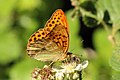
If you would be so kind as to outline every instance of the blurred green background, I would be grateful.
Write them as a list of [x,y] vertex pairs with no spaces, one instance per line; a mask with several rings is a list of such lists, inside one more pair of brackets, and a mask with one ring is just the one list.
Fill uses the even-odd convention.
[[[69,24],[70,34],[70,42],[69,51],[73,53],[78,55],[82,55],[82,58],[85,59],[89,60],[89,64],[87,68],[83,73],[83,80],[111,80],[112,71],[110,66],[109,65],[109,59],[111,55],[112,51],[112,45],[108,40],[106,31],[102,28],[96,28],[96,26],[93,28],[89,27],[87,28],[83,28],[85,24],[84,25],[81,21],[80,17],[75,17],[73,20],[71,17],[74,7],[71,6],[70,0],[0,0],[0,37],[1,35],[0,42],[0,80],[31,80],[31,72],[37,67],[43,67],[44,63],[45,62],[40,62],[36,60],[30,58],[27,54],[26,50],[27,42],[31,34],[38,30],[39,28],[43,28],[46,22],[50,17],[55,10],[57,9],[61,9],[64,11],[67,18]],[[84,40],[84,36],[86,36],[86,40]],[[84,1],[86,0],[81,0]],[[84,8],[84,3],[83,6]],[[83,21],[85,20],[84,18]],[[86,23],[87,25],[87,20]]]

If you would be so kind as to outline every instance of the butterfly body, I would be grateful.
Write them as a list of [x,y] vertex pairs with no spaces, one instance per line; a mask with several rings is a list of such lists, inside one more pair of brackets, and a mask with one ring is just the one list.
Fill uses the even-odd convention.
[[31,36],[28,42],[27,47],[28,55],[33,58],[38,60],[45,61],[53,61],[62,60],[66,57],[69,45],[69,34],[67,21],[63,11],[60,9],[59,9],[55,11],[52,16],[47,22],[44,28],[42,29],[40,29]]

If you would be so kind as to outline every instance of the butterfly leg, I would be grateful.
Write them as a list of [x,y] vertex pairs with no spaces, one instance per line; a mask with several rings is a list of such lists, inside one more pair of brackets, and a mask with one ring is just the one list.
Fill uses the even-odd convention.
[[51,61],[53,62],[49,62],[51,63],[47,66],[52,67],[55,62]]

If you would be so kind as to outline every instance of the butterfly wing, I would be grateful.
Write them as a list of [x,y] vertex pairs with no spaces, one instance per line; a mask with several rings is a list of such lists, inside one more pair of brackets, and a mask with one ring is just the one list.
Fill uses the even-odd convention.
[[56,61],[62,56],[63,52],[63,50],[58,47],[56,43],[53,42],[48,39],[41,39],[40,41],[36,41],[36,42],[30,44],[28,48],[27,46],[28,55],[33,58],[41,61]]
[[[47,35],[44,37],[42,37],[42,39],[34,37],[37,35],[39,35],[37,32],[32,35],[36,35],[34,36],[30,36],[32,37],[29,39],[33,39],[35,41],[31,41],[29,40],[27,48],[28,54],[29,56],[34,58],[38,60],[45,61],[52,61],[63,60],[66,56],[68,48],[69,44],[68,46],[69,40],[69,36],[64,26],[60,25],[59,25],[55,27],[54,27],[52,31]],[[41,31],[40,33],[42,33]]]
[[67,53],[69,46],[69,35],[67,31],[64,26],[60,25],[56,25],[53,29],[46,37],[47,38],[49,38],[58,45],[58,47],[62,49],[65,54]]
[[64,13],[61,9],[57,9],[52,15],[51,17],[47,22],[45,26],[46,30],[46,33],[49,33],[52,29],[53,31],[53,28],[57,25],[63,25],[69,34],[68,23],[66,17]]
[[48,21],[46,24],[44,29],[40,29],[31,36],[28,42],[27,49],[28,53],[30,56],[31,57],[32,57],[38,60],[45,61],[53,61],[60,60],[64,59],[67,53],[67,52],[69,45],[69,41],[68,26],[66,19],[66,18],[63,11],[59,9],[55,11],[52,16]]

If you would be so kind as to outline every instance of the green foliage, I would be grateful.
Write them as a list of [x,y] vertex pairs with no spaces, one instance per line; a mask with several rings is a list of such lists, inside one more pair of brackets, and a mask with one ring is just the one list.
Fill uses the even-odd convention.
[[[15,6],[14,7],[15,1],[16,0],[7,1],[7,2],[4,0],[0,0],[0,34],[5,32],[6,31],[7,32],[10,28],[10,24],[11,26],[12,20],[11,21],[12,18],[12,12]],[[4,8],[4,9],[3,10],[3,8]]]
[[[14,64],[10,70],[9,74],[10,76],[10,80],[30,80],[31,78],[31,74],[32,76],[31,72],[32,73],[35,67],[41,67],[44,65],[42,64],[41,66],[40,62],[37,61],[29,58],[30,59],[26,58],[24,59],[18,63],[15,64],[15,66]],[[35,66],[38,65],[40,66]]]
[[[93,34],[93,43],[97,54],[97,58],[93,63],[95,66],[95,63],[94,62],[97,62],[97,69],[103,72],[100,73],[102,74],[106,74],[105,73],[104,71],[108,72],[106,73],[108,74],[104,75],[104,79],[101,75],[98,79],[98,76],[97,75],[97,79],[91,79],[94,80],[102,80],[100,79],[109,80],[111,79],[112,71],[118,71],[118,72],[114,73],[112,79],[115,80],[119,80],[119,64],[120,60],[119,59],[119,47],[117,46],[120,46],[120,34],[119,29],[120,29],[119,25],[120,23],[119,8],[120,2],[117,0],[96,0],[81,0],[81,3],[79,5],[75,4],[74,4],[75,8],[75,14],[78,10],[80,14],[80,15],[83,19],[84,24],[88,27],[102,27],[105,29],[98,28]],[[75,2],[73,0],[72,2],[73,4]],[[111,66],[113,69],[110,68],[110,64]],[[102,70],[101,67],[105,68]],[[110,59],[110,63],[109,65],[109,61]],[[117,47],[114,49],[112,48]],[[93,76],[95,76],[94,73]],[[106,14],[107,13],[109,14]]]
[[117,46],[113,51],[112,56],[110,62],[111,67],[115,70],[118,71],[120,71],[120,46]]
[[[71,19],[71,14],[72,10],[68,10],[70,11],[66,12],[66,16],[68,21],[69,26],[70,40],[69,46],[70,44],[69,49],[69,51],[76,54],[77,52],[77,55],[80,50],[81,46],[80,46],[82,42],[79,36],[78,35],[79,30],[80,32],[79,25],[80,27],[79,23],[79,19],[77,18]],[[80,43],[80,41],[81,41],[81,42]]]
[[[83,56],[85,55],[84,59],[89,59],[89,63],[88,67],[85,72],[84,70],[83,73],[83,80],[119,80],[120,78],[120,25],[120,5],[120,1],[118,0],[79,0],[81,1],[75,0],[71,0],[71,5],[75,7],[65,12],[68,21],[70,33],[70,41],[69,52],[79,55],[83,54]],[[37,61],[30,58],[27,55],[26,49],[27,41],[32,33],[40,28],[44,27],[45,23],[49,19],[51,15],[56,9],[64,7],[66,4],[61,2],[63,1],[61,0],[10,0],[0,0],[0,53],[0,80],[5,80],[3,79],[12,80],[30,80],[31,74],[35,67],[41,67],[44,65],[43,62]],[[96,28],[97,27],[98,28],[94,30],[92,38],[94,49],[84,49],[82,46],[83,42],[81,37],[79,34],[80,29],[82,25],[80,23],[80,18],[86,27],[92,28]],[[86,31],[84,31],[84,34],[87,35]],[[72,14],[72,19],[71,17]],[[76,16],[75,18],[73,17]]]
[[[96,50],[96,51],[98,54],[98,59],[100,59],[100,64],[98,65],[104,65],[104,68],[108,70],[107,73],[110,73],[109,75],[107,74],[108,76],[111,75],[112,75],[111,72],[112,69],[110,70],[108,62],[109,62],[109,58],[110,60],[110,64],[113,69],[117,71],[119,71],[120,64],[119,66],[120,59],[119,61],[120,57],[119,52],[120,51],[118,45],[120,45],[119,42],[119,34],[118,30],[120,29],[119,27],[120,22],[118,21],[120,21],[119,14],[119,9],[118,5],[120,5],[120,2],[117,0],[98,0],[95,5],[97,11],[97,15],[92,14],[92,13],[86,15],[89,16],[97,20],[98,22],[99,23],[103,25],[101,26],[103,26],[105,30],[101,29],[98,29],[94,34],[93,40]],[[109,23],[113,25],[111,26],[107,25],[104,21],[103,19],[103,15],[105,19],[106,16],[104,15],[105,11],[108,11],[110,18]],[[119,80],[119,72],[115,73],[114,72],[112,79],[115,80]],[[116,47],[113,51],[113,47],[114,45]],[[104,80],[110,80],[110,78],[108,79],[108,78]],[[111,29],[109,28],[110,26],[111,28]],[[112,47],[112,42],[113,44],[113,45]],[[116,33],[117,31],[117,35]],[[103,71],[102,73],[104,73]]]
[[[62,1],[57,1],[52,3],[50,1],[46,0],[19,0],[21,1],[15,0],[9,0],[11,1],[4,0],[0,0],[0,37],[1,35],[0,44],[0,80],[30,80],[31,76],[31,72],[33,71],[35,67],[42,67],[43,63],[39,62],[40,61],[33,60],[28,57],[27,54],[26,49],[27,41],[32,33],[36,30],[41,27],[44,27],[45,23],[48,19],[53,11],[54,10],[62,5],[61,2]],[[29,58],[29,59],[26,59],[26,57]],[[54,3],[56,4],[54,5],[53,3]],[[49,11],[48,9],[49,7]]]
[[114,71],[112,76],[112,80],[119,80],[120,78],[120,72]]
[[[108,35],[104,29],[98,29],[94,32],[93,39],[93,43],[95,47],[96,51],[97,54],[98,52],[97,56],[97,60],[92,63],[96,64],[97,62],[98,67],[97,65],[98,69],[97,67],[99,74],[97,75],[103,75],[101,76],[100,77],[101,80],[103,77],[103,80],[110,80],[111,78],[111,73],[112,71],[109,65],[109,60],[111,56],[112,50],[113,46],[112,48],[112,43],[110,43],[110,41],[108,39]],[[104,73],[108,72],[107,73],[107,74]]]
[[18,58],[19,58],[21,50],[21,46],[18,39],[17,39],[15,34],[12,32],[8,32],[5,34],[1,34],[1,36],[3,36],[1,40],[0,38],[0,46],[1,44],[0,49],[1,49],[0,52],[1,56],[0,60],[0,64],[4,64],[4,65]]
[[[99,58],[101,63],[107,66],[109,66],[109,64],[108,63],[111,56],[112,50],[113,46],[112,48],[112,44],[108,39],[108,35],[104,29],[98,29],[94,32],[93,39],[93,43],[96,49],[97,54],[98,52],[98,56]],[[103,45],[104,45],[104,46],[103,47]]]
[[120,27],[120,15],[119,17],[120,10],[119,12],[120,6],[119,8],[120,3],[119,0],[113,0],[115,1],[111,0],[98,0],[97,5],[96,3],[96,8],[98,11],[99,14],[101,10],[102,15],[103,13],[104,15],[105,10],[108,11],[108,12],[110,16],[110,21],[112,24],[112,29],[113,29],[112,33],[114,34],[120,29],[119,25]]

